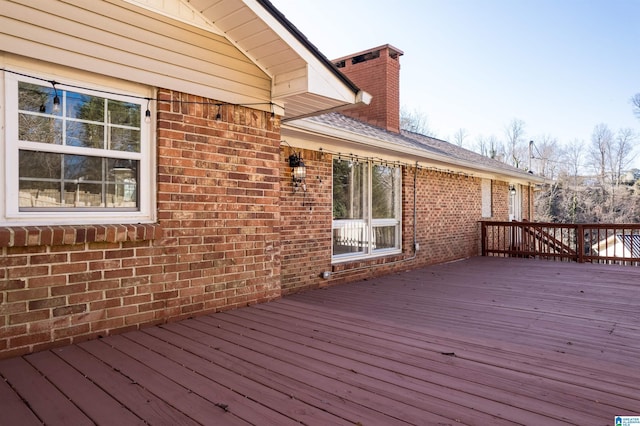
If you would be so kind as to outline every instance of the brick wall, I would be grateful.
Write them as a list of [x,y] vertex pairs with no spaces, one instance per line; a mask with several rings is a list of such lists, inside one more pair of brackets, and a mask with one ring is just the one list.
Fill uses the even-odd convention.
[[306,192],[301,188],[293,185],[291,172],[287,160],[293,149],[285,146],[281,155],[281,197],[280,201],[282,224],[281,228],[282,254],[282,295],[307,289],[320,287],[327,282],[319,276],[322,271],[331,270],[331,261],[332,185],[332,167],[331,156],[319,152],[295,149],[302,157],[307,169]]
[[[291,171],[285,164],[291,149],[286,147],[281,154],[282,218],[282,280],[283,294],[374,277],[422,266],[480,255],[480,221],[484,219],[499,220],[508,220],[508,183],[494,181],[492,187],[493,218],[481,218],[481,179],[433,170],[420,169],[416,176],[414,168],[403,167],[402,216],[402,254],[336,264],[331,264],[332,187],[331,183],[332,155],[305,150],[301,151],[307,168],[307,194],[303,197],[302,191],[294,192],[291,182]],[[414,253],[414,177],[416,182],[416,232],[420,249]],[[320,279],[321,271],[332,272],[330,280]]]
[[269,114],[242,107],[226,106],[221,107],[222,120],[214,119],[219,108],[200,104],[204,99],[168,91],[159,91],[157,152],[158,164],[158,223],[153,225],[27,227],[0,228],[0,358],[11,356],[194,315],[267,301],[280,296],[280,182],[279,125],[269,121]]
[[[421,170],[418,175],[418,201],[417,205],[418,219],[418,240],[420,247],[417,258],[417,263],[421,265],[444,262],[469,257],[479,254],[479,227],[478,222],[481,218],[481,183],[480,179],[431,170]],[[412,214],[413,207],[412,203],[406,203],[402,206],[407,215]]]

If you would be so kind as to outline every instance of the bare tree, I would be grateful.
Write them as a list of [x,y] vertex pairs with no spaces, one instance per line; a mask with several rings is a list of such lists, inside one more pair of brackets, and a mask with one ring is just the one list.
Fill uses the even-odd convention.
[[437,137],[435,132],[429,127],[427,115],[419,109],[415,109],[411,111],[406,107],[402,107],[400,111],[400,129],[423,135],[433,137]]
[[525,133],[524,129],[525,125],[524,121],[516,118],[513,118],[505,128],[506,144],[506,162],[516,167],[520,167],[526,155],[526,149],[523,142]]
[[458,129],[454,135],[454,143],[459,146],[462,147],[465,139],[468,135],[467,129],[461,128],[459,129]]
[[567,208],[568,218],[571,223],[575,223],[577,220],[578,211],[580,203],[578,187],[580,173],[582,169],[582,165],[584,149],[584,141],[576,139],[565,147],[563,154],[563,168],[571,185],[571,189],[568,193]]
[[637,93],[631,97],[631,101],[633,109],[634,114],[639,118],[640,118],[640,93]]
[[495,135],[491,134],[487,140],[487,145],[490,158],[505,162],[505,152],[504,147]]
[[[549,135],[540,136],[535,143],[531,141],[529,146],[531,159],[535,159],[535,162],[538,174],[549,179],[555,179],[560,171],[560,159],[562,155],[557,139],[552,137]],[[533,169],[533,163],[531,167]]]
[[622,176],[634,158],[632,154],[633,144],[637,139],[637,134],[630,128],[621,128],[616,134],[612,142],[609,155],[610,168],[612,184],[619,187]]
[[562,159],[563,159],[564,170],[566,171],[567,175],[572,177],[574,187],[577,187],[578,183],[578,177],[579,177],[583,167],[584,141],[576,139],[571,142],[572,143],[567,144],[564,150]]
[[489,151],[487,146],[487,142],[486,138],[482,135],[481,134],[476,137],[476,140],[475,151],[481,155],[489,157]]
[[611,146],[613,139],[613,133],[606,124],[597,124],[592,132],[591,143],[591,149],[590,151],[592,163],[591,164],[600,179],[600,183],[604,188],[607,174],[607,165],[611,150]]

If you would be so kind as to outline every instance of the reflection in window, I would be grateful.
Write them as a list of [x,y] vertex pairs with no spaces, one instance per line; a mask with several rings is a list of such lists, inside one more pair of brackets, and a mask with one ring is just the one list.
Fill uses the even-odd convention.
[[[18,143],[24,142],[18,151],[18,168],[19,210],[26,211],[91,208],[96,209],[120,209],[136,211],[140,206],[138,195],[141,143],[141,103],[130,102],[66,90],[22,81],[18,81]],[[52,100],[57,93],[62,107],[54,111]],[[52,144],[62,147],[50,152]],[[109,151],[115,152],[113,156],[104,154]]]
[[391,251],[396,252],[400,250],[400,224],[401,206],[400,191],[401,187],[400,168],[363,161],[358,162],[336,159],[333,163],[333,220],[332,231],[334,260],[338,260],[387,253]]
[[83,147],[130,152],[140,152],[140,141],[141,105],[96,96],[58,89],[57,93],[63,106],[61,110],[56,112],[53,108],[52,99],[55,93],[52,88],[19,81],[19,140],[24,141],[52,143],[78,147]]
[[20,171],[19,181],[20,201],[20,208],[77,208],[81,207],[106,208],[136,208],[139,178],[138,174],[139,166],[138,161],[29,151],[19,151]]

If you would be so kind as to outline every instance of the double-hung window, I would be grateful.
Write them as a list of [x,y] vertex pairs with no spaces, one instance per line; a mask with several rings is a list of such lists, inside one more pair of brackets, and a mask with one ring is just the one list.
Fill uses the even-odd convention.
[[334,159],[333,164],[333,222],[332,227],[333,249],[333,261],[340,261],[396,253],[401,251],[401,172],[400,167],[379,164],[369,161],[354,161]]
[[149,222],[152,218],[150,131],[144,117],[150,101],[140,96],[127,96],[102,88],[94,90],[54,85],[42,80],[5,72],[6,135],[4,147],[6,160],[5,167],[3,222],[7,224],[80,224]]

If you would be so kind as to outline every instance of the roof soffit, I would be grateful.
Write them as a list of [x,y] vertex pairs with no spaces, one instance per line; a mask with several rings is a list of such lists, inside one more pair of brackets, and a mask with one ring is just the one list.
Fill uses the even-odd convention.
[[[330,69],[330,63],[319,58],[321,54],[307,42],[303,43],[296,34],[297,30],[267,1],[263,0],[123,0],[125,1],[224,36],[272,79],[272,102],[285,108],[274,112],[282,114],[287,118],[311,115],[318,112],[340,108],[360,102],[362,95],[350,81],[334,70]],[[315,101],[310,104],[306,102],[310,94]]]

